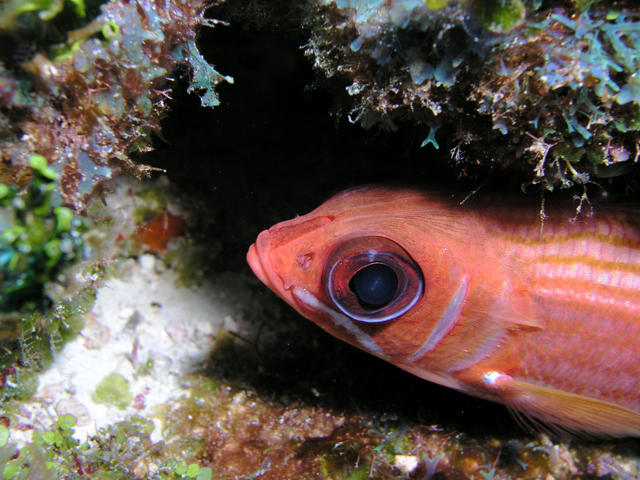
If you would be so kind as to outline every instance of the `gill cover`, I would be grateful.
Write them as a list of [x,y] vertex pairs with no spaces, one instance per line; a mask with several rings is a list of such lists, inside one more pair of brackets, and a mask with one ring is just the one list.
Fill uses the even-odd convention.
[[377,323],[392,320],[402,315],[414,306],[424,292],[424,280],[421,270],[405,249],[392,240],[378,236],[361,236],[347,239],[340,243],[330,254],[324,268],[322,281],[326,294],[340,311],[352,319],[369,323]]

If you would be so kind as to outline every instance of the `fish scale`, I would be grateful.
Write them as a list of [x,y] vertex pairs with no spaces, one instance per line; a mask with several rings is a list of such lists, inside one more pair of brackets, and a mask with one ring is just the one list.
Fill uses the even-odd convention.
[[[640,355],[637,344],[628,342],[630,338],[640,338],[640,249],[640,237],[627,221],[617,219],[600,219],[585,223],[545,224],[542,235],[536,225],[520,226],[516,234],[505,237],[505,250],[528,266],[532,281],[528,288],[536,300],[541,320],[553,326],[540,332],[529,335],[523,339],[520,348],[522,353],[521,366],[512,373],[513,377],[524,378],[539,384],[619,403],[634,410],[640,410]],[[564,363],[559,367],[557,358],[564,358]],[[544,349],[537,348],[541,344],[545,345]],[[589,335],[581,334],[585,329]]]
[[[538,208],[499,202],[479,202],[462,206],[445,198],[413,190],[365,187],[340,193],[310,213],[279,224],[260,234],[246,257],[257,276],[293,308],[331,334],[423,378],[480,397],[504,403],[523,417],[531,417],[569,430],[612,436],[640,435],[640,216],[632,210],[604,208],[591,218],[571,219],[571,214],[555,211],[541,224]],[[398,291],[385,303],[372,309],[359,303],[349,284],[356,271],[374,263],[384,265],[398,275]]]

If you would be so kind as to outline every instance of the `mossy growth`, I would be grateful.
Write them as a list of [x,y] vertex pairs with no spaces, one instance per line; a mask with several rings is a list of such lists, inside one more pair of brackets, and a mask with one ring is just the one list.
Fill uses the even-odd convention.
[[155,443],[149,438],[154,429],[153,423],[146,418],[135,416],[111,426],[99,429],[98,434],[83,442],[74,437],[76,421],[74,415],[66,414],[58,417],[52,427],[42,430],[37,429],[33,431],[31,442],[19,448],[11,440],[11,427],[0,422],[0,473],[2,480],[17,480],[28,479],[53,480],[63,478],[90,478],[94,480],[122,480],[136,478],[145,478],[161,480],[179,479],[212,480],[212,472],[210,468],[201,466],[178,454],[167,457],[163,442]]
[[133,219],[136,224],[145,222],[163,213],[166,209],[169,202],[169,194],[166,189],[150,184],[147,185],[147,186],[136,193],[136,202],[137,206],[134,212]]
[[69,298],[53,297],[46,290],[56,290],[52,286],[67,283],[63,274],[84,252],[83,236],[87,229],[87,223],[61,204],[56,192],[58,175],[48,167],[46,159],[38,154],[30,157],[32,172],[30,182],[22,193],[17,187],[0,184],[0,344],[0,400],[5,401],[9,398],[23,398],[32,395],[37,385],[36,373],[51,362],[53,354],[71,337],[79,332],[84,314],[91,309],[95,296],[94,288],[88,287]]
[[5,57],[9,59],[9,64],[13,63],[11,52],[23,44],[27,44],[33,49],[38,48],[49,58],[58,60],[63,52],[68,54],[77,48],[78,44],[90,36],[101,33],[99,28],[92,28],[91,24],[100,11],[100,5],[107,0],[9,0],[0,4],[0,57]]
[[53,360],[55,353],[59,351],[65,343],[76,336],[80,331],[84,323],[84,317],[92,309],[95,299],[95,288],[86,287],[71,298],[60,301],[47,310],[37,310],[10,315],[0,315],[0,385],[0,406],[7,407],[8,401],[15,398],[22,399],[31,397],[35,392],[38,385],[37,374],[48,366]]
[[214,106],[219,102],[214,89],[219,82],[232,82],[232,77],[221,75],[207,63],[196,48],[195,37],[199,25],[215,25],[204,17],[206,3],[202,1],[185,2],[180,0],[127,2],[116,0],[9,0],[0,3],[0,82],[2,89],[0,100],[0,157],[10,160],[12,181],[22,181],[28,168],[28,156],[32,153],[44,154],[60,174],[61,196],[77,211],[83,211],[112,178],[125,171],[139,178],[147,177],[154,169],[140,163],[138,154],[152,150],[152,133],[161,130],[160,121],[167,112],[175,67],[184,66],[190,69],[193,82],[188,89],[200,94],[204,104]]
[[448,153],[461,177],[480,177],[498,169],[522,170],[522,183],[527,190],[571,188],[584,192],[593,185],[596,189],[615,188],[609,179],[632,174],[640,152],[637,108],[640,103],[640,13],[632,1],[573,0],[569,2],[549,2],[517,0],[432,1],[428,0],[352,1],[325,0],[322,7],[312,13],[313,31],[306,52],[327,78],[343,84],[349,96],[342,97],[349,120],[368,128],[375,124],[392,129],[418,123],[431,133],[422,143]]

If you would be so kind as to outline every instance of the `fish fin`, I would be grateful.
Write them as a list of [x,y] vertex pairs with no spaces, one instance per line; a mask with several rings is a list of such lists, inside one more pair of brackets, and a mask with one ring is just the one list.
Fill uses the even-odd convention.
[[556,425],[562,429],[574,432],[615,437],[634,436],[640,436],[640,413],[618,405],[597,399],[519,380],[498,372],[488,372],[483,377],[483,383],[487,386],[509,407],[519,412],[535,417],[544,422]]
[[504,284],[501,294],[496,297],[490,312],[491,317],[499,323],[504,328],[511,329],[544,330],[544,323],[540,320],[536,319],[535,311],[535,307],[532,300],[525,290],[513,289]]
[[397,366],[410,373],[422,379],[460,391],[466,391],[465,385],[450,375],[436,372],[431,372],[417,366],[410,364],[402,363],[397,365]]
[[515,329],[522,330],[520,329],[533,330],[541,330],[544,328],[542,323],[533,317],[522,314],[511,308],[507,307],[508,308],[495,308],[492,313],[492,318],[499,322],[500,325],[505,328],[511,330]]

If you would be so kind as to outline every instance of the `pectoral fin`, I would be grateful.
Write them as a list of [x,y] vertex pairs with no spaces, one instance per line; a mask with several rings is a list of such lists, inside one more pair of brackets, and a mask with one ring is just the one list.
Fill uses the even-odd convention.
[[483,375],[483,383],[507,405],[515,410],[571,431],[616,437],[633,436],[640,436],[640,413],[618,405],[597,399],[517,380],[507,375],[496,372],[489,372]]

